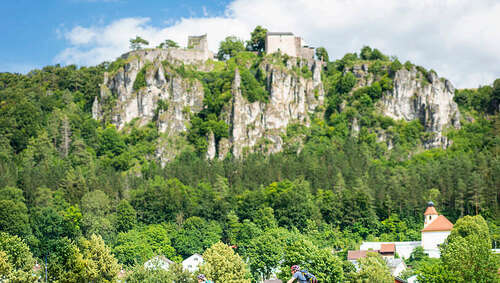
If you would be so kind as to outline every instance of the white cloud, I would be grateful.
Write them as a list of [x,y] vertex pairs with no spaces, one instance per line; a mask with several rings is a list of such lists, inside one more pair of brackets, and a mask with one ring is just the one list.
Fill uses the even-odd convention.
[[303,37],[309,45],[326,47],[333,59],[342,57],[345,53],[357,51],[364,45],[369,45],[380,49],[385,53],[398,56],[402,62],[407,60],[436,70],[440,75],[451,79],[457,87],[475,87],[480,84],[490,84],[494,78],[500,78],[500,2],[493,0],[479,0],[475,1],[461,0],[374,0],[370,1],[360,0],[275,0],[235,0],[227,6],[224,16],[214,17],[207,16],[182,19],[173,23],[169,19],[165,19],[165,26],[152,26],[147,18],[125,18],[103,26],[82,27],[78,26],[64,34],[70,46],[59,54],[54,61],[64,63],[97,64],[104,60],[112,60],[128,50],[129,39],[138,35],[150,41],[152,47],[169,37],[182,45],[186,44],[187,36],[208,33],[210,49],[216,51],[219,41],[232,34],[247,40],[251,30],[259,24],[273,31],[291,31]]

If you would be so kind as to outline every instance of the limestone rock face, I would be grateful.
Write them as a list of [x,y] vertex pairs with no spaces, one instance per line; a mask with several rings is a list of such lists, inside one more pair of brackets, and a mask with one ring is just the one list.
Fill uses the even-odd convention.
[[[138,119],[140,126],[155,120],[160,131],[175,135],[186,130],[186,124],[189,120],[190,112],[195,113],[200,111],[203,105],[203,88],[200,81],[184,79],[177,76],[166,76],[164,69],[160,61],[161,57],[152,57],[154,63],[147,66],[144,77],[147,86],[135,91],[133,85],[139,72],[147,62],[143,57],[138,56],[133,58],[114,74],[106,74],[101,89],[100,99],[95,99],[93,107],[93,118],[98,119],[105,119],[116,125],[120,129],[133,120]],[[111,110],[104,113],[102,105],[107,101]]]
[[440,79],[435,73],[431,71],[426,78],[414,68],[409,71],[404,68],[396,72],[394,80],[394,87],[393,91],[385,94],[382,99],[383,110],[383,114],[395,119],[403,119],[407,121],[418,119],[422,124],[427,132],[433,133],[423,146],[430,148],[440,147],[445,148],[449,145],[449,140],[442,134],[448,127],[460,128],[460,122],[459,121],[460,115],[457,104],[453,101],[454,93],[454,88],[450,81],[444,79]]
[[292,123],[299,123],[309,126],[310,122],[309,114],[315,111],[317,107],[324,103],[324,91],[321,81],[319,61],[313,67],[313,77],[309,79],[299,76],[281,68],[270,65],[265,66],[270,97],[269,102],[255,102],[251,103],[243,97],[240,89],[241,79],[237,69],[232,89],[233,99],[229,117],[231,127],[230,140],[233,156],[240,157],[244,154],[245,150],[252,151],[257,148],[266,153],[273,153],[281,151],[283,146],[282,136],[286,131],[287,126]]
[[[121,129],[132,121],[141,125],[154,121],[160,132],[167,133],[167,137],[177,137],[188,129],[190,114],[195,114],[202,110],[204,94],[201,82],[195,79],[183,78],[175,74],[165,74],[166,71],[161,62],[165,60],[174,63],[179,62],[186,63],[201,62],[202,57],[183,58],[188,54],[162,50],[142,50],[123,55],[122,59],[126,60],[124,66],[112,74],[106,73],[99,98],[94,101],[92,112],[94,118],[111,122]],[[221,116],[230,127],[229,138],[216,140],[212,132],[207,137],[208,149],[205,157],[212,159],[216,157],[222,159],[230,152],[236,157],[241,157],[244,153],[259,150],[268,153],[281,152],[283,145],[282,137],[286,132],[287,126],[292,123],[310,124],[309,115],[324,103],[324,92],[321,80],[321,62],[316,62],[312,67],[312,77],[306,78],[294,72],[291,67],[275,66],[269,63],[261,66],[265,71],[267,84],[266,89],[270,94],[268,102],[250,102],[241,94],[241,79],[236,69],[233,85],[231,102],[225,106]],[[145,86],[134,90],[134,83],[142,69],[144,73]],[[172,155],[167,148],[158,148],[159,159],[171,160]],[[203,63],[198,70],[203,71]]]

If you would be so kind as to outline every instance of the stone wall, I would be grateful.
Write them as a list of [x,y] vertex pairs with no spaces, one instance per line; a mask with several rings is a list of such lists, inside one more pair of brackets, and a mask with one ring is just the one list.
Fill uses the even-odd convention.
[[281,51],[281,53],[286,54],[293,57],[297,57],[296,41],[296,37],[291,33],[268,33],[266,36],[266,54],[271,54],[276,52]]

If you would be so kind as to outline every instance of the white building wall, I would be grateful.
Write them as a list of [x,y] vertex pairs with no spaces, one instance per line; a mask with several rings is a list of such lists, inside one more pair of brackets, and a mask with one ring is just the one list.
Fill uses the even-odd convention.
[[266,52],[267,54],[271,54],[276,52],[279,50],[283,53],[293,57],[297,57],[297,52],[295,42],[295,36],[293,35],[268,35],[266,38]]
[[410,242],[363,242],[361,246],[360,245],[360,250],[380,250],[381,246],[381,244],[395,244],[396,252],[400,257],[405,259],[409,258],[411,254],[416,247],[421,246],[421,242],[419,241],[414,241]]
[[203,263],[203,259],[201,255],[197,254],[191,256],[182,262],[182,263],[184,269],[189,271],[190,272],[194,272],[198,270],[198,266],[202,263]]
[[439,258],[440,256],[438,245],[443,244],[446,239],[450,233],[452,231],[436,231],[434,232],[422,232],[422,246],[424,250],[429,256],[430,257]]

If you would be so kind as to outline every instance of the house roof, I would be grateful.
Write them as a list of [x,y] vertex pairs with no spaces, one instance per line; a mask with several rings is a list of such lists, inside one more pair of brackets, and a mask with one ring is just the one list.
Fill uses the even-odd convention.
[[445,216],[441,215],[439,215],[436,219],[429,224],[423,229],[422,228],[421,232],[438,231],[448,231],[452,230],[453,226],[453,225]]
[[363,250],[359,250],[353,251],[349,250],[348,252],[347,259],[350,260],[357,260],[357,259],[366,257],[367,251]]
[[428,206],[425,212],[424,211],[424,215],[436,215],[438,214],[434,206]]
[[393,243],[391,244],[381,244],[380,253],[394,253],[395,251],[395,244]]

